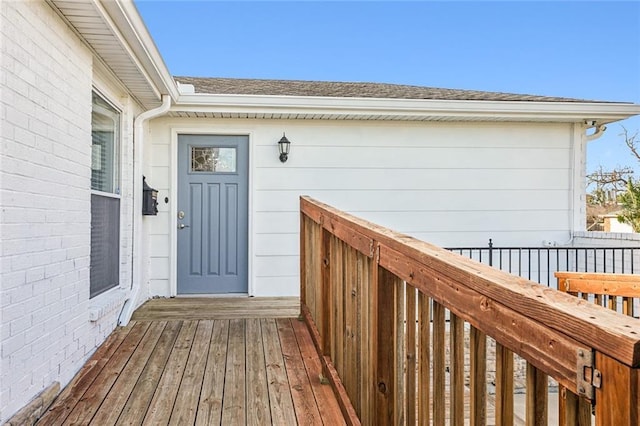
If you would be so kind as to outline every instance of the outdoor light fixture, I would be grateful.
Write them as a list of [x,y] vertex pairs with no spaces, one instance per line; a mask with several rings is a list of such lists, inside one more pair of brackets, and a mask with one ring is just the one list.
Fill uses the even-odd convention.
[[287,139],[284,133],[283,132],[283,137],[278,141],[279,153],[280,153],[279,158],[282,163],[286,162],[288,159],[288,155],[290,151],[290,146],[291,142]]

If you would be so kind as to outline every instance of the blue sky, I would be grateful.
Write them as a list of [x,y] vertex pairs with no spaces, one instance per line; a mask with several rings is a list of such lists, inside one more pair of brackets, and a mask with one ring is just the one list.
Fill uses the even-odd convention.
[[[296,2],[272,1],[249,2],[136,0],[136,4],[172,75],[314,80],[383,82],[449,88],[482,90],[640,103],[640,1],[493,2],[473,1],[428,2],[300,1]],[[588,170],[598,167],[632,166],[640,178],[640,163],[631,157],[620,134],[623,125],[632,133],[640,129],[640,117],[609,125],[603,137],[588,144]]]

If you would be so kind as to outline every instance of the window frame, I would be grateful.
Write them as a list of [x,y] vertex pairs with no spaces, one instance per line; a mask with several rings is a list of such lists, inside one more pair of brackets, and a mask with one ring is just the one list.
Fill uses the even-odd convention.
[[[109,266],[116,268],[115,277],[115,282],[106,285],[98,285],[95,281],[92,272],[95,265],[95,261],[94,256],[90,256],[89,298],[93,299],[115,288],[119,288],[121,284],[120,269],[121,228],[122,228],[121,218],[122,212],[122,171],[123,133],[124,118],[123,109],[108,98],[105,93],[94,86],[92,89],[91,114],[91,143],[90,168],[91,172],[90,185],[90,192],[92,200],[95,196],[117,200],[117,219],[117,238],[116,244],[117,250],[116,260],[112,260],[113,264]],[[94,108],[105,108],[105,106],[95,102],[96,97],[110,108],[109,112],[118,115],[114,121],[114,135],[112,159],[110,166],[113,171],[111,174],[112,186],[113,192],[106,191],[98,189],[94,189],[93,180],[93,170],[94,153],[93,155],[94,127],[93,118]],[[94,216],[92,212],[91,217],[91,228],[90,251],[93,255],[94,249]],[[93,200],[91,203],[93,209]]]

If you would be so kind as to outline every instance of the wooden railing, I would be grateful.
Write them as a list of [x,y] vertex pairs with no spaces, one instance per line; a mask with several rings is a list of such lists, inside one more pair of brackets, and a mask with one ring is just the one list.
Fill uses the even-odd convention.
[[[325,368],[325,373],[340,399],[348,424],[374,424],[391,425],[410,424],[463,425],[467,416],[473,426],[494,423],[508,426],[519,422],[514,407],[514,353],[526,360],[526,411],[523,415],[526,424],[547,424],[548,376],[574,394],[595,401],[595,421],[597,425],[637,425],[640,418],[640,321],[478,263],[442,249],[356,218],[304,196],[301,200],[301,291],[302,313],[310,328]],[[489,396],[487,390],[487,366],[495,369],[495,395]],[[582,424],[578,413],[567,409],[562,418],[563,424]],[[489,345],[496,358],[488,360]]]
[[[638,314],[638,305],[640,301],[640,275],[632,274],[578,273],[574,272],[556,272],[555,276],[558,281],[558,290],[606,308],[631,317]],[[559,416],[562,422],[566,412],[575,412],[577,417],[583,420],[582,424],[587,423],[585,419],[590,419],[593,408],[592,401],[577,395],[561,386],[560,391],[561,397],[559,401]]]

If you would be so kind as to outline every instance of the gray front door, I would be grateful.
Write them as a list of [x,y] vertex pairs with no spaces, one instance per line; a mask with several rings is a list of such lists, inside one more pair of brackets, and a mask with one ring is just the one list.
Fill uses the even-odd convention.
[[178,215],[177,286],[178,294],[202,294],[247,293],[248,283],[248,136],[199,135],[178,135]]

